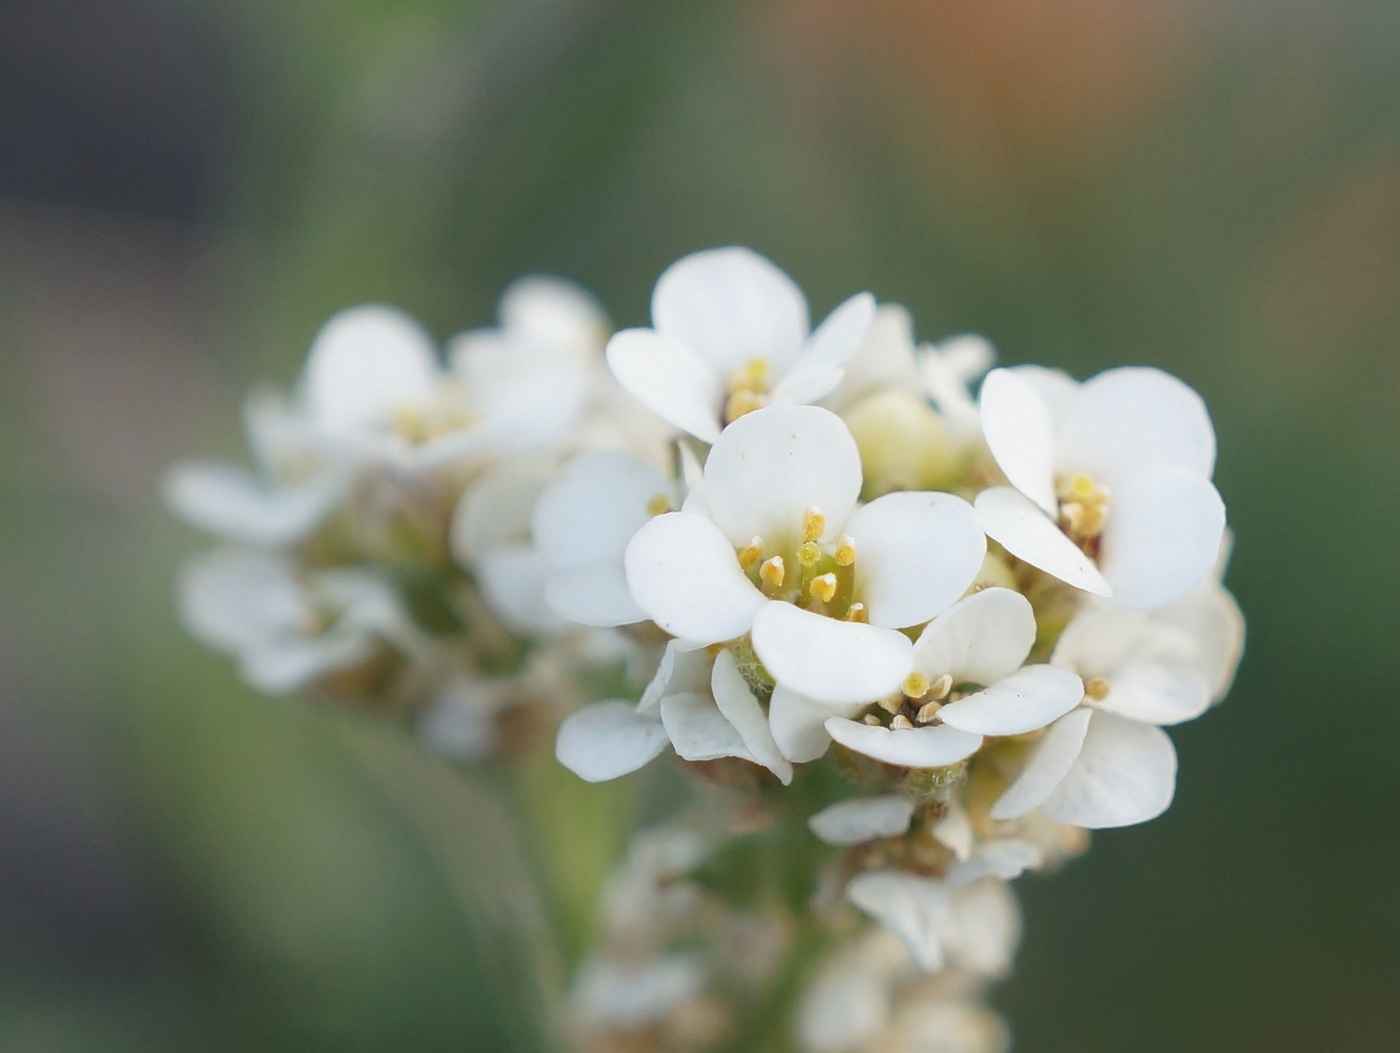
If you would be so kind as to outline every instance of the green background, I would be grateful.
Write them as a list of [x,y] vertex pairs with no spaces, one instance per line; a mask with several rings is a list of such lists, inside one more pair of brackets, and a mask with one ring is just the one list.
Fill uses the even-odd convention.
[[[1176,805],[1150,826],[1106,833],[1063,873],[1021,881],[1027,932],[1017,974],[996,994],[1023,1051],[1389,1051],[1400,1047],[1394,999],[1400,980],[1400,558],[1400,5],[1380,0],[906,0],[668,3],[640,0],[39,4],[9,7],[5,119],[25,134],[0,171],[0,1049],[25,1051],[304,1050],[528,1050],[540,1048],[529,996],[538,908],[516,879],[532,849],[505,838],[493,784],[421,759],[402,736],[364,721],[249,695],[226,664],[181,637],[170,606],[173,574],[198,541],[159,508],[160,467],[180,455],[240,454],[237,399],[260,379],[290,385],[315,326],[341,305],[382,298],[416,312],[440,335],[489,322],[500,286],[530,270],[565,274],[597,292],[622,324],[643,323],[651,284],[664,265],[689,250],[737,241],[771,256],[806,288],[817,315],[860,288],[912,308],[921,339],[972,330],[992,337],[1005,361],[1055,364],[1081,376],[1121,363],[1155,363],[1187,379],[1211,405],[1221,445],[1217,477],[1238,542],[1228,577],[1250,624],[1237,688],[1222,708],[1173,733],[1182,761]],[[550,833],[592,843],[601,862],[615,846],[575,828]],[[85,153],[59,149],[85,128],[95,145]]]

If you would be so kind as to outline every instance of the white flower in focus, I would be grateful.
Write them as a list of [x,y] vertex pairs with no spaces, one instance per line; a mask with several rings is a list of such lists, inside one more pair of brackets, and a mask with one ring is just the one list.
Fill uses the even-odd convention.
[[1026,367],[994,370],[983,383],[980,404],[983,430],[989,449],[1011,484],[980,493],[975,504],[984,530],[1011,553],[1070,584],[1128,609],[1151,610],[1180,597],[1206,577],[1217,556],[1225,523],[1225,507],[1210,480],[1215,460],[1215,435],[1205,408],[1198,395],[1178,379],[1156,369],[1133,367],[1108,370],[1079,385],[1058,372]]
[[356,569],[327,569],[298,575],[286,562],[272,556],[244,550],[219,550],[196,557],[186,566],[179,583],[180,611],[187,631],[209,647],[237,657],[242,678],[257,691],[272,695],[287,694],[306,687],[321,676],[352,668],[372,659],[386,642],[411,651],[418,643],[394,589],[372,572]]
[[949,494],[914,492],[890,494],[857,509],[862,472],[854,441],[838,417],[820,408],[775,406],[746,415],[730,426],[711,450],[703,472],[703,509],[664,514],[646,523],[629,542],[624,561],[631,597],[660,627],[693,647],[724,643],[751,633],[753,649],[777,685],[818,703],[851,704],[882,697],[899,685],[909,670],[913,645],[898,629],[924,623],[959,597],[980,571],[986,542],[967,503]]
[[1007,736],[1038,730],[1074,708],[1083,696],[1083,685],[1076,673],[1048,665],[1023,665],[1036,637],[1035,615],[1029,602],[1017,592],[993,587],[968,595],[929,622],[914,645],[913,670],[901,686],[900,706],[916,714],[886,726],[833,717],[824,725],[833,739],[852,750],[891,765],[914,768],[937,768],[965,759],[979,748],[985,735]]
[[874,299],[867,293],[857,294],[838,307],[814,332],[810,331],[806,299],[791,279],[769,261],[746,248],[730,247],[694,253],[672,264],[657,281],[651,305],[653,327],[622,330],[607,345],[607,361],[619,383],[668,423],[708,443],[714,443],[725,424],[764,405],[812,403],[829,393],[842,379],[842,364],[855,353],[874,315]]

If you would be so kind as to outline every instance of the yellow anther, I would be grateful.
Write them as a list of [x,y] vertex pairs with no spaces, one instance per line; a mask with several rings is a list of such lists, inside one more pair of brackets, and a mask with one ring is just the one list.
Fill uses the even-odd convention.
[[756,565],[762,560],[764,545],[761,537],[755,535],[749,545],[739,550],[737,554],[740,565],[746,570]]
[[727,391],[732,394],[744,391],[761,394],[766,393],[769,389],[769,366],[767,360],[760,358],[753,358],[742,366],[730,372],[727,379]]
[[890,726],[891,730],[906,730],[913,729],[914,725],[908,718],[901,714],[896,714],[891,721]]
[[811,595],[825,603],[830,603],[834,597],[837,589],[837,579],[833,573],[826,573],[813,578],[810,584]]
[[848,535],[843,535],[839,538],[834,557],[837,564],[844,567],[852,565],[856,558],[855,540]]
[[785,576],[785,567],[784,560],[779,556],[773,556],[762,563],[759,572],[760,579],[764,585],[770,589],[777,589],[782,587]]
[[862,718],[862,722],[866,725],[871,726],[881,726],[881,720],[873,714],[868,713]]
[[939,700],[947,698],[953,686],[953,677],[949,674],[945,673],[931,684],[929,690],[929,696],[933,699]]
[[920,724],[926,724],[934,720],[943,704],[941,702],[932,700],[925,703],[917,712],[915,718],[916,722]]
[[930,681],[926,675],[918,671],[912,671],[904,680],[902,686],[903,695],[911,699],[921,699],[930,691]]
[[1070,480],[1068,486],[1068,496],[1083,501],[1094,497],[1098,491],[1098,486],[1092,478],[1085,474],[1076,474]]
[[1108,697],[1110,690],[1110,686],[1108,680],[1102,677],[1096,677],[1085,683],[1085,694],[1090,698],[1096,701],[1101,701]]
[[847,621],[861,623],[868,623],[869,619],[868,612],[864,604],[859,602],[851,604],[847,612],[845,617]]
[[658,493],[649,498],[646,508],[649,516],[658,516],[671,510],[670,499],[664,494]]
[[818,543],[809,540],[802,543],[797,550],[798,561],[801,565],[810,567],[814,565],[821,559],[822,553]]
[[807,542],[818,542],[826,530],[826,518],[817,507],[813,507],[806,510],[803,521],[803,539]]
[[768,396],[745,389],[732,393],[726,401],[724,414],[726,422],[732,422],[742,416],[762,408],[768,404]]

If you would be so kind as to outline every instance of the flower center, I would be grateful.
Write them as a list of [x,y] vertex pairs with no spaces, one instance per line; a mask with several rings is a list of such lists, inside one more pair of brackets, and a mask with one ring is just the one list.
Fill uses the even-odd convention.
[[401,404],[395,409],[391,424],[393,433],[410,445],[421,445],[448,433],[463,430],[475,424],[477,420],[453,385],[445,384],[427,398]]
[[736,550],[736,557],[742,569],[768,598],[795,604],[815,613],[858,622],[868,621],[864,604],[854,600],[856,551],[855,540],[843,534],[829,553],[819,541],[826,530],[826,517],[815,507],[804,511],[799,542],[770,545],[762,537],[754,536],[748,545]]
[[739,417],[768,405],[771,385],[769,366],[766,359],[755,358],[730,372],[726,384],[728,395],[724,409],[724,424],[730,424]]
[[1096,556],[1100,538],[1107,521],[1110,509],[1109,491],[1091,477],[1083,473],[1056,478],[1056,492],[1059,503],[1058,526],[1086,553]]

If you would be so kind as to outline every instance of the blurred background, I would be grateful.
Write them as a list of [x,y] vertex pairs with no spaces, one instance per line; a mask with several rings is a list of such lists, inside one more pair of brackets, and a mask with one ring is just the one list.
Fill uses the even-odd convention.
[[642,323],[655,275],[685,251],[737,241],[771,256],[807,289],[817,316],[859,288],[911,306],[922,339],[970,329],[990,336],[1007,362],[1044,361],[1082,376],[1119,363],[1155,363],[1183,377],[1208,399],[1221,440],[1218,478],[1239,543],[1228,579],[1250,620],[1246,661],[1227,705],[1175,733],[1182,767],[1176,806],[1160,822],[1098,836],[1092,852],[1060,874],[1021,881],[1028,929],[1017,975],[997,993],[1024,1053],[1075,1051],[1390,1051],[1400,1048],[1400,658],[1400,7],[1391,0],[770,0],[663,5],[645,0],[301,0],[6,0],[0,12],[0,1047],[6,1051],[345,1050],[535,1050],[540,1045],[520,974],[529,943],[500,905],[518,901],[519,852],[505,851],[492,796],[380,727],[255,696],[176,629],[170,594],[178,561],[200,542],[159,507],[159,472],[182,455],[242,456],[237,404],[256,380],[290,384],[317,324],[340,306],[375,298],[402,304],[441,335],[490,321],[500,286],[530,270],[569,275],[595,291],[625,325]]

